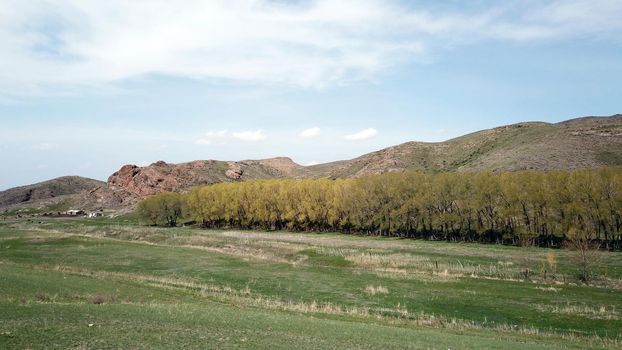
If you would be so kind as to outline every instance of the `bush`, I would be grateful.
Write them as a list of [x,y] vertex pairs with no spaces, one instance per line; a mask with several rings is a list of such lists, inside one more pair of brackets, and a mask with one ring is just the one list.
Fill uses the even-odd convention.
[[182,217],[184,213],[185,200],[182,194],[170,192],[152,196],[140,202],[138,206],[138,213],[140,218],[154,225],[161,225],[161,224],[173,227],[177,225],[178,219]]
[[44,292],[37,292],[36,294],[35,292],[35,297],[38,301],[42,302],[46,302],[50,301],[50,298],[48,294]]
[[96,294],[92,296],[91,300],[93,304],[104,304],[104,303],[109,301],[110,299],[110,297],[104,294],[100,293],[96,293]]

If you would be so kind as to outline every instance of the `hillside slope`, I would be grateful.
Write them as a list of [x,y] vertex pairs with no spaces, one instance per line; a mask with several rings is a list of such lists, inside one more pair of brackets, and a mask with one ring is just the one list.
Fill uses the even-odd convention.
[[55,201],[70,196],[75,195],[98,186],[102,186],[106,184],[102,181],[76,176],[66,176],[30,185],[13,188],[0,192],[0,207],[7,207],[15,205],[22,205],[33,204],[45,201]]
[[593,167],[622,165],[622,114],[609,117],[586,117],[553,124],[541,122],[528,122],[494,128],[477,132],[439,143],[409,142],[367,154],[351,160],[322,164],[308,167],[307,171],[318,177],[353,177],[390,171],[418,170],[429,171],[473,171],[480,170],[503,171],[512,171],[528,169],[543,170],[589,168]]

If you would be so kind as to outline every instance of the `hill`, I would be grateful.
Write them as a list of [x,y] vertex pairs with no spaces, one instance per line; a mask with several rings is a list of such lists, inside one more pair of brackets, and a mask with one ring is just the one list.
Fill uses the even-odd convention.
[[250,160],[235,162],[209,160],[177,164],[158,162],[146,167],[126,165],[108,179],[109,186],[126,190],[140,197],[166,191],[180,191],[196,185],[255,179],[282,178],[346,178],[386,172],[411,170],[432,171],[473,171],[488,170],[492,171],[541,170],[557,170],[622,165],[622,114],[609,117],[586,117],[553,124],[541,122],[528,122],[488,129],[438,143],[409,142],[374,152],[352,159],[304,167],[284,157],[261,160]]
[[528,122],[488,129],[438,143],[409,142],[367,154],[354,159],[312,166],[306,169],[316,177],[356,177],[364,175],[392,171],[417,170],[428,171],[477,171],[481,170],[502,171],[511,171],[531,169],[538,170],[557,170],[622,165],[622,114],[609,117],[586,117],[553,124],[541,122]]
[[8,207],[18,205],[22,206],[29,205],[35,205],[43,203],[48,204],[54,204],[70,198],[70,197],[99,186],[105,186],[104,182],[92,179],[76,176],[66,176],[30,185],[13,188],[0,192],[0,207]]
[[122,208],[135,203],[136,199],[166,191],[182,191],[197,185],[258,179],[285,178],[348,178],[380,173],[411,170],[432,171],[473,171],[562,170],[622,165],[622,113],[608,117],[584,117],[558,123],[526,122],[480,131],[442,142],[409,142],[387,148],[352,159],[310,166],[302,166],[285,157],[257,160],[230,161],[200,160],[177,164],[172,164],[160,161],[144,167],[126,165],[109,177],[107,183],[78,177],[64,177],[33,185],[16,188],[0,192],[0,207],[27,204],[44,200],[60,201],[60,197],[70,197],[73,203],[84,208]]

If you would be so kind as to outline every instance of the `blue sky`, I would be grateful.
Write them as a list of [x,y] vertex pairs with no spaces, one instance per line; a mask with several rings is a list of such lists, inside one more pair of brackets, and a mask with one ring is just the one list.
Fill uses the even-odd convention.
[[609,115],[622,112],[622,0],[516,1],[415,1],[371,0],[263,1],[259,0],[169,1],[25,1],[0,0],[0,163],[0,189],[66,175],[80,175],[104,180],[125,163],[144,165],[159,160],[179,162],[201,159],[235,160],[287,156],[302,164],[346,159],[406,141],[439,141],[481,129],[527,120],[555,122],[585,115]]

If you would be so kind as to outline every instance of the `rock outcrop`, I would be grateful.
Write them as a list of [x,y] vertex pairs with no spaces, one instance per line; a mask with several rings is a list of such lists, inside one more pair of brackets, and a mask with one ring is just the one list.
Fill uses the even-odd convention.
[[123,190],[140,198],[167,191],[183,191],[195,186],[216,183],[260,179],[295,177],[304,175],[304,167],[295,163],[290,158],[275,158],[263,160],[249,160],[237,162],[229,162],[210,160],[202,160],[178,164],[171,164],[161,161],[157,162],[145,167],[141,167],[134,165],[126,165],[109,177],[107,186],[113,190]]
[[228,162],[229,168],[225,173],[226,176],[234,180],[238,180],[242,178],[243,173],[244,173],[241,167],[241,166],[234,162]]

